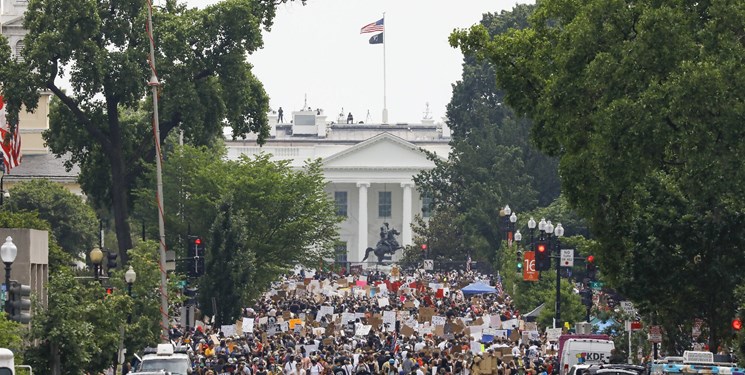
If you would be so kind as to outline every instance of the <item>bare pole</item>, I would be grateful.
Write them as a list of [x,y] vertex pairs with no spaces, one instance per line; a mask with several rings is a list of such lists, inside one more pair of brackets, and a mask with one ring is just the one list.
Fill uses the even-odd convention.
[[168,342],[169,317],[168,306],[166,264],[165,236],[164,221],[163,187],[162,176],[162,157],[160,139],[159,117],[158,112],[158,89],[159,83],[155,66],[155,54],[153,30],[152,17],[152,1],[148,0],[148,18],[147,29],[150,42],[150,65],[152,73],[149,83],[152,89],[153,107],[153,123],[154,139],[156,150],[156,159],[157,194],[158,210],[159,240],[159,250],[160,256],[159,265],[161,276],[160,294],[161,298],[161,314],[162,318],[161,327],[161,341]]

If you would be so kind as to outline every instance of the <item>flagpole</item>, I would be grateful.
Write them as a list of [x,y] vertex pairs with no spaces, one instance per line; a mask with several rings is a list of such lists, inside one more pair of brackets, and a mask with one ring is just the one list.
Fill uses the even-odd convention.
[[385,12],[383,12],[383,22],[384,26],[383,37],[383,66],[384,70],[383,79],[383,90],[384,88],[383,97],[383,105],[382,124],[388,124],[388,113],[386,99],[386,92],[387,88],[386,81],[386,57],[385,46],[387,37],[385,35]]

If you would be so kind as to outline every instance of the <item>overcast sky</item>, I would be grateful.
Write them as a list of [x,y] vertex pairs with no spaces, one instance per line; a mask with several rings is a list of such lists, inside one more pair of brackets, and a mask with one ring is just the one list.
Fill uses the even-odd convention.
[[[264,84],[270,99],[271,109],[284,108],[287,117],[292,110],[301,109],[307,94],[307,106],[324,109],[330,120],[334,120],[343,107],[345,113],[352,112],[356,122],[365,121],[368,109],[371,116],[370,122],[379,123],[382,117],[383,101],[383,44],[371,45],[367,42],[374,33],[360,34],[362,26],[380,19],[385,11],[385,43],[387,78],[387,105],[389,113],[389,123],[420,123],[428,101],[432,117],[438,121],[443,117],[452,92],[451,85],[460,78],[462,59],[460,51],[450,47],[446,39],[453,29],[468,27],[480,21],[483,13],[512,9],[515,4],[534,1],[496,0],[309,0],[304,7],[297,1],[281,5],[271,31],[264,34],[265,47],[250,57],[255,73]],[[218,0],[187,0],[188,5],[201,7],[218,2]]]

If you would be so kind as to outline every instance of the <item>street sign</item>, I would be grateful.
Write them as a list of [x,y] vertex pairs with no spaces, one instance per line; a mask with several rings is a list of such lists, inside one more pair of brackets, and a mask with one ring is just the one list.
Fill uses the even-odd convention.
[[574,249],[561,249],[560,264],[564,267],[573,267],[574,265]]
[[630,323],[630,327],[632,331],[637,331],[642,329],[642,322],[640,321],[633,321]]
[[539,281],[539,274],[536,268],[535,256],[535,252],[531,251],[524,252],[523,271],[523,275],[524,281]]
[[434,263],[433,260],[429,259],[425,259],[427,260],[424,260],[424,264],[423,266],[424,270],[431,271],[432,271],[434,267]]
[[662,341],[662,335],[660,326],[651,326],[650,329],[649,337],[649,341],[653,343],[661,343]]
[[630,315],[635,315],[636,312],[631,301],[621,301],[621,306],[624,312]]
[[601,290],[604,285],[603,282],[597,281],[592,281],[589,283],[591,288],[595,290]]

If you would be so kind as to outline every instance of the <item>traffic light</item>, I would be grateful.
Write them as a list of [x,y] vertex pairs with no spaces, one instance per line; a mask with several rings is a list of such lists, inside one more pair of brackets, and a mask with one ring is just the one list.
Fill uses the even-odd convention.
[[25,324],[30,322],[31,316],[30,312],[31,306],[30,294],[31,290],[30,286],[21,284],[16,281],[12,281],[10,287],[8,297],[10,301],[12,313],[11,314],[10,319],[17,322]]
[[536,266],[536,271],[546,271],[550,269],[551,265],[550,255],[548,247],[545,242],[539,242],[536,246],[535,258]]
[[187,253],[187,274],[191,277],[198,277],[204,274],[205,270],[205,245],[201,237],[195,236],[190,236],[188,240]]
[[197,289],[195,288],[184,288],[184,294],[186,298],[187,298],[186,303],[187,306],[194,305],[196,301]]
[[108,251],[107,254],[107,270],[111,270],[117,267],[117,259],[118,255],[116,252],[112,251]]
[[518,273],[522,273],[523,269],[523,263],[524,261],[522,252],[519,249],[517,252],[517,257],[516,261],[517,271]]
[[586,259],[586,277],[589,279],[594,281],[596,278],[597,271],[596,269],[595,260],[593,255],[589,255]]
[[107,287],[106,290],[106,295],[108,296],[113,294],[114,290],[114,288],[112,287]]
[[421,244],[421,248],[422,256],[423,258],[427,258],[427,253],[428,247],[426,243],[422,243],[424,244]]
[[593,299],[593,293],[591,289],[585,289],[581,291],[580,292],[581,298],[582,300],[582,304],[590,308],[593,304],[592,297]]
[[732,329],[739,332],[742,328],[742,322],[740,318],[738,317],[732,320]]

